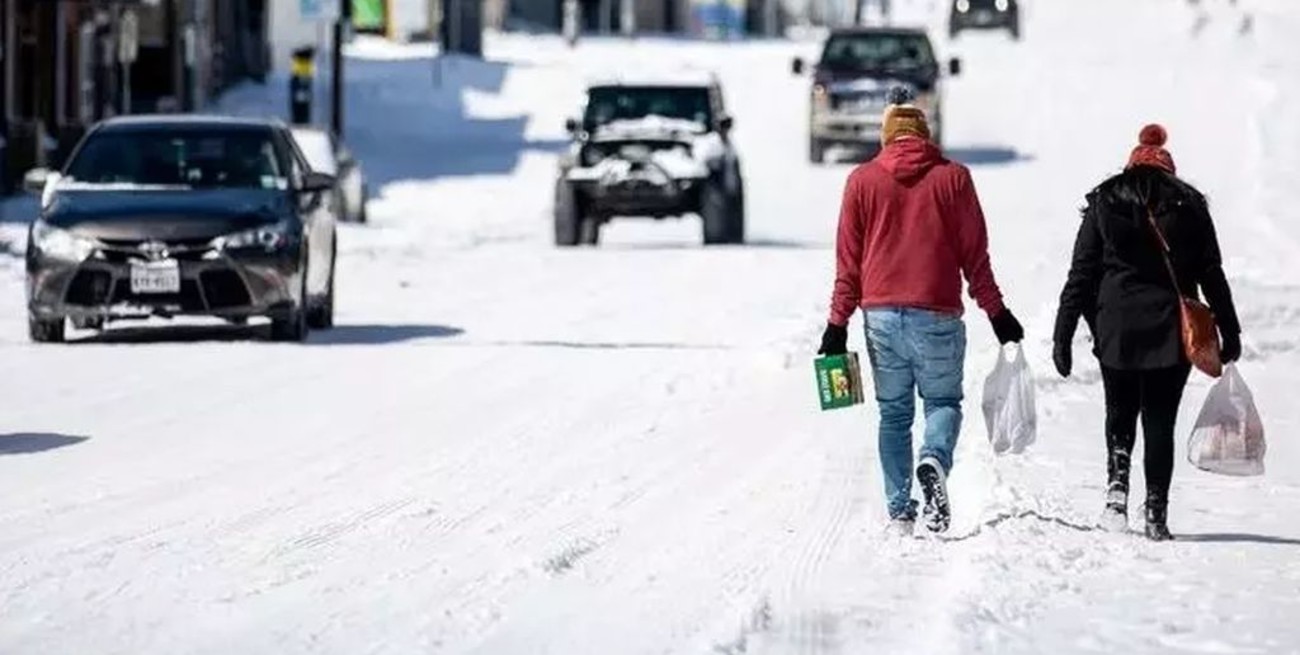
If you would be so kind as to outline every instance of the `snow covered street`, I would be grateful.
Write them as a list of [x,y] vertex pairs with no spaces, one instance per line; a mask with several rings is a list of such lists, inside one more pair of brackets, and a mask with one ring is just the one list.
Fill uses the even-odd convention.
[[[945,112],[948,153],[971,166],[990,223],[994,271],[1029,335],[1024,346],[1037,377],[1040,439],[1024,456],[993,457],[979,412],[980,389],[998,354],[988,322],[970,303],[966,419],[952,480],[953,528],[943,540],[887,538],[872,407],[818,413],[811,362],[831,291],[835,223],[848,164],[807,164],[808,79],[790,75],[793,56],[815,57],[816,42],[591,39],[570,51],[557,36],[492,35],[485,62],[452,61],[436,77],[430,48],[362,40],[351,51],[348,137],[372,181],[371,225],[341,227],[337,327],[300,345],[262,343],[253,329],[197,322],[158,330],[123,328],[63,346],[27,343],[22,251],[32,200],[6,200],[0,215],[0,398],[0,654],[403,653],[561,654],[720,653],[1300,653],[1300,278],[1300,49],[1300,7],[1292,0],[1206,1],[1204,26],[1182,0],[1025,0],[1025,40],[973,33],[940,47],[965,65],[948,87]],[[1079,343],[1074,377],[1063,382],[1050,365],[1052,323],[1085,191],[1122,166],[1143,122],[1165,123],[1180,172],[1209,196],[1244,326],[1244,372],[1269,430],[1268,474],[1235,480],[1193,470],[1182,449],[1210,382],[1195,375],[1182,407],[1170,516],[1172,544],[1094,531],[1106,480],[1100,373]],[[698,219],[612,223],[598,248],[555,249],[550,215],[557,158],[586,80],[635,69],[672,70],[714,69],[722,79],[747,182],[748,244],[704,249]],[[224,102],[229,112],[284,113],[283,82],[235,90]],[[900,0],[901,10],[944,34],[946,2]],[[862,350],[861,321],[854,319],[849,348]]]

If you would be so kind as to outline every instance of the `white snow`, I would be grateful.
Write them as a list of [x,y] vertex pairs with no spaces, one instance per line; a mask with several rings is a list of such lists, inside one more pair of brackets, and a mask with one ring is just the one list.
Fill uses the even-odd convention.
[[[1204,20],[1182,0],[1025,1],[1025,41],[972,33],[940,48],[965,59],[965,75],[949,85],[944,128],[954,156],[971,164],[991,224],[994,264],[1011,304],[1025,321],[1039,407],[1039,440],[1024,455],[994,458],[979,417],[979,389],[997,354],[986,320],[971,312],[967,420],[951,482],[955,525],[942,541],[886,538],[873,409],[817,413],[811,362],[830,292],[833,230],[847,165],[806,164],[807,79],[789,75],[791,58],[816,54],[816,42],[589,39],[572,52],[556,37],[492,36],[485,63],[449,58],[436,68],[428,47],[359,43],[351,59],[348,136],[372,183],[371,225],[342,227],[337,328],[299,346],[259,343],[250,331],[196,323],[160,333],[127,328],[65,347],[27,344],[21,251],[33,199],[0,204],[0,398],[0,653],[937,653],[1300,653],[1300,406],[1300,224],[1296,221],[1300,99],[1300,9],[1290,0],[1203,1]],[[1244,372],[1270,436],[1267,475],[1237,480],[1194,471],[1180,441],[1168,545],[1093,530],[1105,483],[1099,372],[1078,344],[1076,377],[1063,382],[1050,373],[1050,330],[1084,191],[1122,165],[1144,121],[1165,122],[1181,173],[1210,195],[1246,331]],[[702,249],[698,219],[614,223],[600,249],[553,249],[549,216],[556,160],[586,79],[616,67],[715,68],[723,82],[747,181],[750,245]],[[287,106],[283,78],[230,95],[228,110],[281,114]],[[1179,440],[1185,438],[1210,383],[1197,377],[1183,405]],[[941,32],[945,2],[894,2]]]
[[329,134],[323,129],[294,127],[292,133],[295,141],[312,170],[332,175],[337,175],[338,167]]

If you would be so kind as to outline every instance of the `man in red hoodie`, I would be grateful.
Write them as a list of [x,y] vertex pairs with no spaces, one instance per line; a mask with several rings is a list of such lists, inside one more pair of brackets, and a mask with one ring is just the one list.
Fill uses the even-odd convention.
[[986,223],[968,168],[945,159],[932,140],[924,111],[910,104],[906,93],[895,91],[883,119],[881,154],[851,172],[844,191],[836,245],[837,270],[829,319],[819,353],[840,355],[847,350],[847,326],[854,310],[862,308],[866,323],[866,335],[880,415],[879,448],[890,518],[897,531],[910,533],[916,514],[916,502],[911,499],[913,451],[911,434],[917,393],[923,400],[926,426],[916,474],[925,500],[925,526],[936,533],[946,530],[951,519],[946,485],[961,424],[966,333],[962,318],[961,279],[966,278],[971,296],[989,317],[1001,344],[1023,340],[1023,328],[1004,304],[990,264]]

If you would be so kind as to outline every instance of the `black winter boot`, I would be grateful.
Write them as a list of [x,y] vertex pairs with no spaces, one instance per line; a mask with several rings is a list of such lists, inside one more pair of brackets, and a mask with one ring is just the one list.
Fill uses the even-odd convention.
[[1174,540],[1174,536],[1170,532],[1167,525],[1167,501],[1148,499],[1146,507],[1146,526],[1145,533],[1148,539],[1155,541],[1167,541]]
[[1121,447],[1111,449],[1108,459],[1108,485],[1103,512],[1099,521],[1099,527],[1110,532],[1122,532],[1128,530],[1128,518],[1127,514],[1130,470],[1131,466],[1130,453]]

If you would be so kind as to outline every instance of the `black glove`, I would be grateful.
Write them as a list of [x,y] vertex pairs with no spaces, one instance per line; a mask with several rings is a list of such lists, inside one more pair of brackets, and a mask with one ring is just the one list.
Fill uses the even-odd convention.
[[1070,376],[1072,369],[1072,344],[1066,343],[1056,343],[1053,352],[1053,360],[1057,371],[1062,377],[1067,378]]
[[1005,309],[990,318],[994,332],[999,342],[1003,345],[1014,342],[1019,344],[1024,338],[1024,331],[1022,326],[1009,309]]
[[1239,333],[1221,333],[1222,341],[1220,354],[1222,363],[1226,364],[1230,364],[1240,359],[1242,352],[1242,347]]
[[820,355],[841,355],[847,353],[847,327],[828,323],[826,328],[823,334],[821,346],[817,353]]

